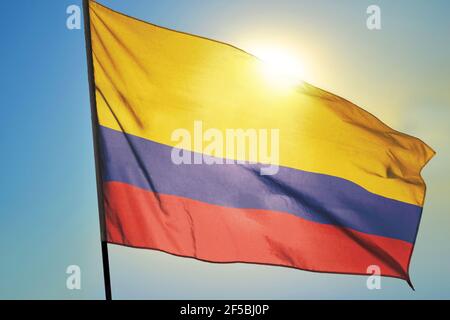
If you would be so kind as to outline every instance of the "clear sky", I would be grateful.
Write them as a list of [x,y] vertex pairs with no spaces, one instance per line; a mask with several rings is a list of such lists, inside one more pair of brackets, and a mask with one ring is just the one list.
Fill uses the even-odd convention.
[[[156,1],[134,0],[104,0],[99,2],[130,15],[167,27],[225,41],[251,52],[262,46],[281,48],[304,65],[304,78],[313,84],[353,101],[396,129],[420,137],[438,152],[423,174],[428,186],[425,207],[411,266],[411,275],[416,288],[415,293],[400,279],[382,279],[382,290],[370,291],[365,287],[366,277],[319,274],[285,268],[237,264],[211,264],[150,251],[110,246],[113,296],[117,298],[278,298],[288,299],[353,298],[383,299],[450,298],[450,280],[447,275],[450,270],[450,183],[448,138],[450,134],[450,19],[450,2],[446,0],[422,1],[418,0],[376,1],[355,0],[327,1],[282,0],[276,1],[250,0],[182,0]],[[39,298],[77,299],[84,298],[99,299],[104,298],[86,64],[83,30],[66,29],[67,5],[82,3],[76,0],[42,1],[0,1],[1,72],[0,174],[0,298],[27,299]],[[66,267],[72,264],[80,265],[82,272],[82,291],[66,290]],[[366,27],[366,9],[372,3],[381,7],[382,30],[370,32]]]

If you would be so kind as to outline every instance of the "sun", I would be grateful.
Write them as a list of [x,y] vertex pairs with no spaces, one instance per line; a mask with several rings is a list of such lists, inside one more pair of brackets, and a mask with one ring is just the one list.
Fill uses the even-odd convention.
[[293,86],[302,83],[305,76],[305,68],[301,61],[301,59],[287,50],[279,47],[271,46],[260,46],[252,48],[251,52],[263,62],[262,66],[263,70],[262,71],[269,80],[281,86]]

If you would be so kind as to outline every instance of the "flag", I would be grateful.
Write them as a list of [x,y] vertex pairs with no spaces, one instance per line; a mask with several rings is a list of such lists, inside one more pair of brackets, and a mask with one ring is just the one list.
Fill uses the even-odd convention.
[[366,275],[371,266],[377,266],[382,275],[409,280],[409,265],[424,204],[425,184],[419,172],[434,154],[433,150],[418,139],[393,130],[375,117],[347,100],[303,82],[283,82],[281,77],[268,73],[263,61],[231,45],[153,25],[127,16],[89,1],[92,52],[99,137],[102,185],[105,211],[106,240],[113,244],[158,250],[177,255],[212,262],[241,262],[291,267],[310,271]]

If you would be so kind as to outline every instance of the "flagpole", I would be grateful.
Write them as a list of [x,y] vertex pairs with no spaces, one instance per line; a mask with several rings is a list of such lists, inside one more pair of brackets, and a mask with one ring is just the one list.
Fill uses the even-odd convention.
[[89,87],[90,97],[91,115],[94,151],[96,176],[97,192],[99,216],[102,254],[103,269],[105,292],[105,297],[107,301],[112,299],[110,275],[109,265],[108,248],[106,238],[106,230],[104,205],[103,188],[101,168],[99,144],[99,125],[97,113],[97,109],[95,91],[95,85],[91,38],[90,18],[89,7],[89,0],[83,0],[83,9],[84,25],[86,48]]

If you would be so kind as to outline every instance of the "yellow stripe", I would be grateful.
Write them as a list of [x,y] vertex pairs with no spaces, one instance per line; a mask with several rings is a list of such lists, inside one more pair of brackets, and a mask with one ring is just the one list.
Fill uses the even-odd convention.
[[[98,115],[100,124],[104,126],[172,146],[176,144],[171,138],[172,132],[180,127],[192,130],[194,121],[201,120],[205,129],[215,128],[223,132],[228,128],[280,129],[280,165],[307,171],[337,176],[354,182],[371,192],[390,198],[422,206],[425,186],[419,171],[435,152],[418,139],[392,130],[376,118],[348,101],[305,83],[293,86],[274,77],[269,79],[260,60],[234,47],[214,41],[158,27],[120,14],[95,3],[90,2],[91,22]],[[228,154],[212,154],[220,157]]]

